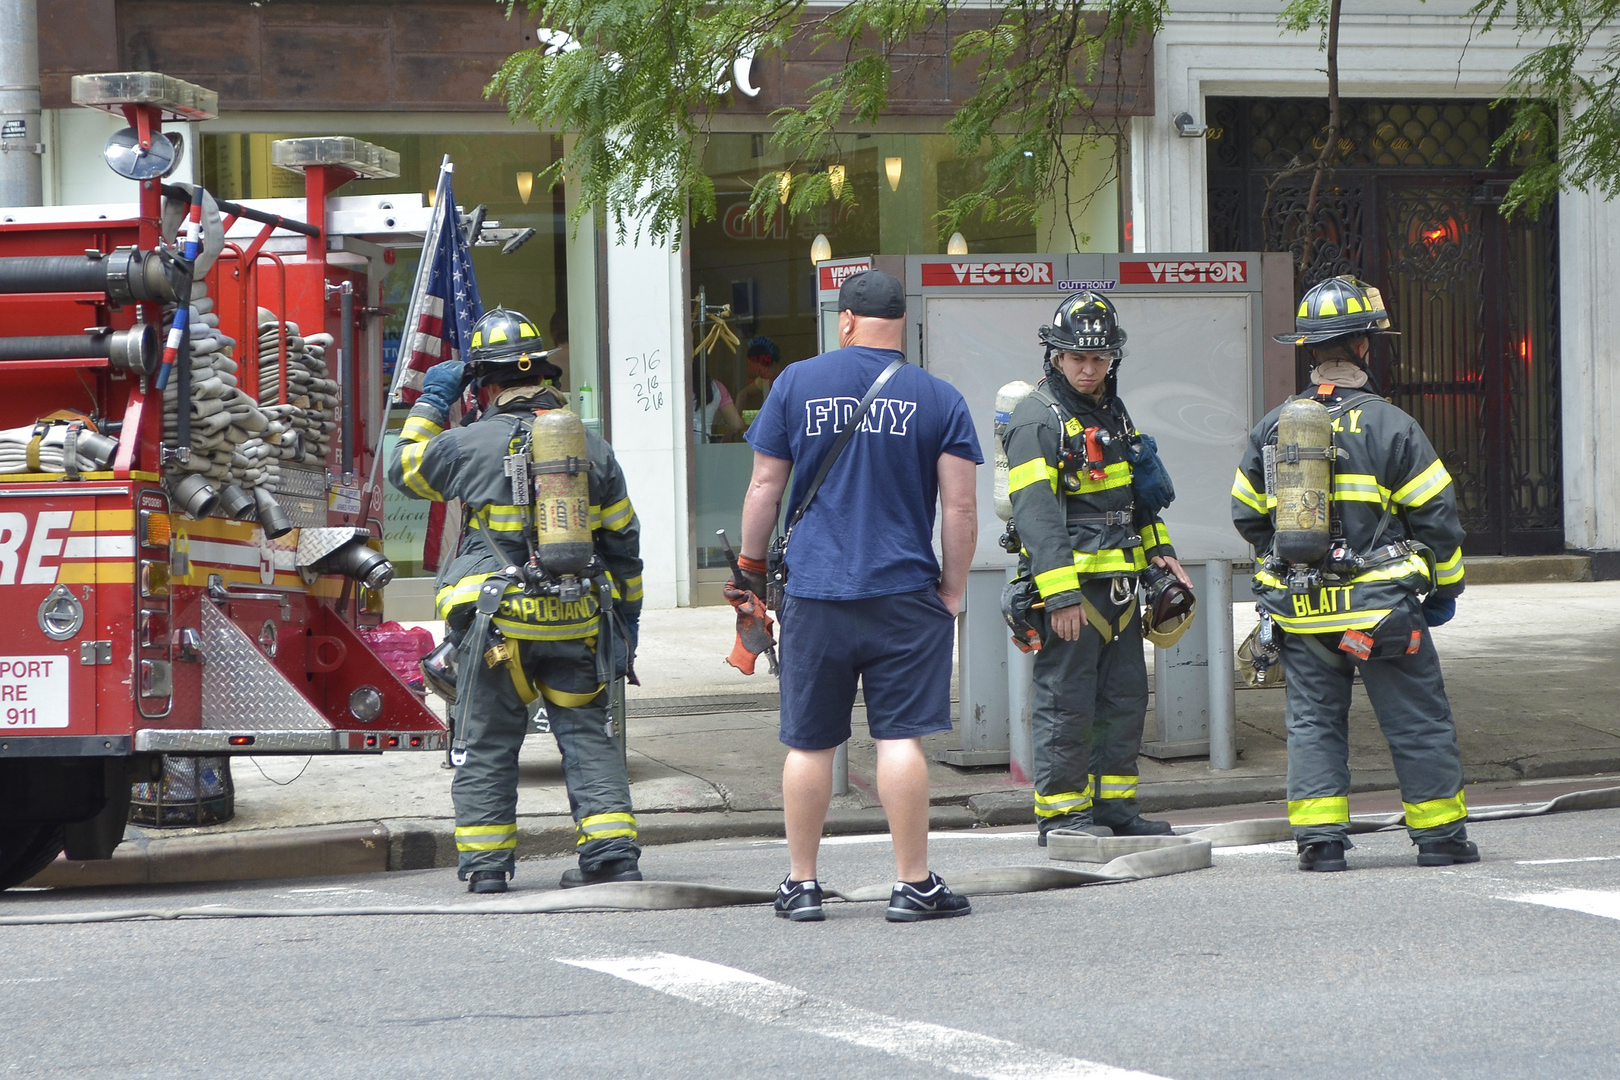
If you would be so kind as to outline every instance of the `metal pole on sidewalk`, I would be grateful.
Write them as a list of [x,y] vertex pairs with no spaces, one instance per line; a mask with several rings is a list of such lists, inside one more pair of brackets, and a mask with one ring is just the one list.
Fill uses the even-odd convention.
[[839,796],[849,794],[848,744],[846,740],[836,748],[833,763],[833,796]]
[[1217,770],[1230,770],[1236,765],[1235,726],[1235,702],[1231,564],[1224,560],[1209,560],[1206,564],[1206,595],[1200,613],[1205,620],[1208,662],[1208,723],[1210,767]]
[[43,147],[39,61],[37,0],[0,0],[0,207],[37,206],[43,203],[42,174]]

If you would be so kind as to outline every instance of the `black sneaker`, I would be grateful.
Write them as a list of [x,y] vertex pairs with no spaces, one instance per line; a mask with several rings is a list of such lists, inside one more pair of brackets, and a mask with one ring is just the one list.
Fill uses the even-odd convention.
[[1348,869],[1344,854],[1345,849],[1343,841],[1319,841],[1299,846],[1299,869],[1306,871],[1331,872],[1344,871]]
[[1173,828],[1169,822],[1147,819],[1138,815],[1127,822],[1111,825],[1113,835],[1120,836],[1135,836],[1168,835],[1172,834]]
[[1480,855],[1476,844],[1466,839],[1450,839],[1418,844],[1419,852],[1417,860],[1419,866],[1444,866],[1462,863],[1474,863],[1480,861]]
[[468,879],[468,891],[472,893],[501,893],[507,891],[507,873],[503,871],[482,870],[472,872]]
[[920,883],[896,882],[886,914],[887,922],[910,922],[964,916],[972,913],[968,897],[955,895],[937,874],[930,872],[928,879]]
[[589,872],[576,867],[566,870],[562,876],[560,886],[565,889],[610,882],[634,882],[643,880],[636,859],[609,860]]
[[798,921],[824,921],[823,896],[818,880],[810,879],[795,882],[786,877],[779,887],[774,903],[775,917]]

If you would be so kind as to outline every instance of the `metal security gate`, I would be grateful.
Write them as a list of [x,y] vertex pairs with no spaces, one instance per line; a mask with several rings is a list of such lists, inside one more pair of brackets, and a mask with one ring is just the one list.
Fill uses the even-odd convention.
[[[1380,286],[1400,336],[1375,339],[1373,370],[1380,390],[1419,420],[1456,481],[1469,554],[1526,554],[1562,551],[1563,535],[1555,212],[1545,210],[1538,220],[1504,221],[1496,208],[1517,170],[1488,168],[1491,143],[1504,118],[1483,101],[1385,102],[1345,101],[1340,161],[1319,199],[1316,218],[1321,231],[1303,285],[1350,272]],[[1328,110],[1322,100],[1210,99],[1209,199],[1211,251],[1302,249],[1310,171],[1276,180],[1279,173],[1302,161],[1313,161],[1325,137]],[[1303,384],[1308,365],[1302,351],[1299,378]]]

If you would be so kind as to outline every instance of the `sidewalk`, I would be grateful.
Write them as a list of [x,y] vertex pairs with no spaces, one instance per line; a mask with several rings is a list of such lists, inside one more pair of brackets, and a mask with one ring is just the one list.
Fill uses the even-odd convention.
[[[441,754],[397,753],[371,757],[236,758],[237,814],[228,825],[194,830],[135,830],[112,861],[56,864],[35,881],[53,885],[237,879],[455,865],[450,779]],[[1620,710],[1615,703],[1615,664],[1620,658],[1620,582],[1480,585],[1467,590],[1454,622],[1436,631],[1470,784],[1620,772]],[[721,837],[781,835],[781,746],[777,740],[776,684],[767,673],[746,677],[723,664],[734,633],[730,608],[648,611],[643,621],[638,669],[643,685],[629,690],[629,764],[634,802],[644,845]],[[1141,760],[1143,806],[1151,812],[1283,799],[1286,767],[1282,690],[1238,690],[1238,737],[1244,748],[1236,769],[1217,773],[1202,758],[1169,763]],[[519,858],[561,854],[574,848],[574,834],[556,746],[549,735],[533,735],[523,747],[519,808]],[[1005,768],[957,769],[933,762],[930,767],[935,829],[1031,822],[1030,789],[1013,784]],[[872,781],[875,753],[858,707],[850,755],[851,794],[834,799],[828,833],[879,832],[886,827]],[[1363,694],[1352,708],[1352,763],[1358,792],[1394,787],[1391,760]],[[1240,640],[1253,625],[1252,605],[1238,605],[1234,632]],[[955,732],[925,740],[929,753],[958,744]]]

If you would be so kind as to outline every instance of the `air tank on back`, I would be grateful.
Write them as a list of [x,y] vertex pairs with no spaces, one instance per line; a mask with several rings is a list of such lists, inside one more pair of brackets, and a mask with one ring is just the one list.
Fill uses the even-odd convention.
[[1010,424],[1010,417],[1019,404],[1033,392],[1035,386],[1025,381],[1020,380],[1005,384],[997,391],[995,407],[993,461],[994,465],[993,482],[993,503],[996,515],[1003,521],[1011,520],[1012,510],[1008,488],[1009,462],[1004,449],[1004,436]]
[[577,415],[564,409],[548,409],[537,414],[533,423],[530,467],[535,489],[535,522],[538,556],[545,571],[554,576],[582,576],[588,568],[593,552],[589,515],[588,461],[585,428]]
[[1275,456],[1274,554],[1292,564],[1313,564],[1326,556],[1330,542],[1330,519],[1332,423],[1327,409],[1319,402],[1307,398],[1288,401],[1279,415]]

